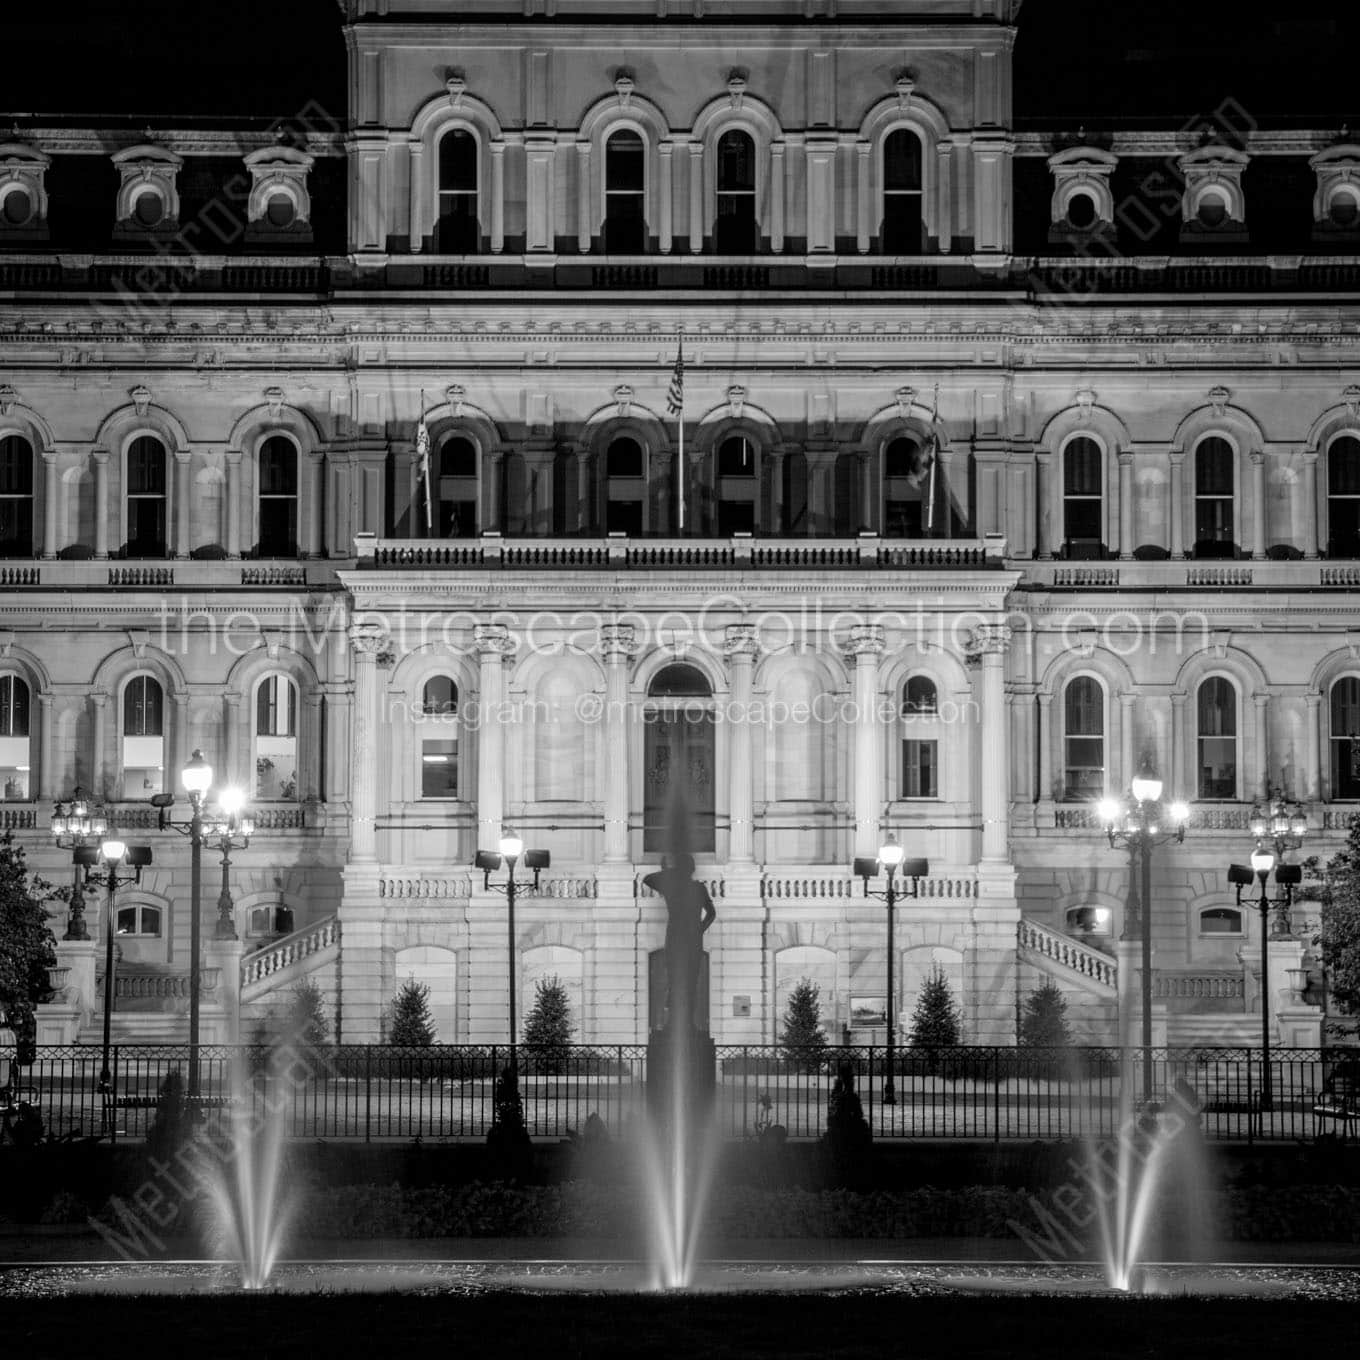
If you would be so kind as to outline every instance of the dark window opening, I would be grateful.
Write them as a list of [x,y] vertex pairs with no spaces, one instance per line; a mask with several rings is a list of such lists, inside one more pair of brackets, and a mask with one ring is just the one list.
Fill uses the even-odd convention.
[[1211,435],[1198,444],[1195,455],[1195,556],[1211,558],[1235,556],[1234,513],[1234,452],[1227,440]]
[[1236,691],[1231,682],[1223,677],[1211,677],[1200,685],[1197,696],[1198,741],[1198,797],[1205,799],[1235,799],[1237,795],[1237,774]]
[[476,139],[470,131],[453,128],[439,142],[438,192],[438,215],[434,244],[437,254],[476,254],[480,249],[480,235],[478,193],[478,149]]
[[931,457],[922,442],[902,435],[889,442],[883,453],[884,517],[883,531],[885,536],[914,538],[923,536],[925,528],[925,500],[929,492]]
[[1063,532],[1066,556],[1076,558],[1104,556],[1103,451],[1094,440],[1080,437],[1070,441],[1063,450]]
[[29,441],[19,436],[11,435],[0,439],[0,557],[31,557],[33,553],[33,519],[34,515],[33,476],[34,455]]
[[260,451],[259,464],[259,527],[258,556],[294,557],[298,552],[297,536],[298,504],[298,460],[296,448],[289,439],[276,436],[267,440]]
[[758,248],[758,228],[755,211],[755,156],[754,143],[748,134],[735,130],[724,133],[717,146],[716,195],[717,220],[713,234],[716,253],[741,255],[754,254]]
[[617,254],[642,254],[646,248],[644,144],[639,134],[631,129],[623,129],[610,136],[605,146],[605,206],[604,239],[606,252]]
[[434,489],[438,512],[435,528],[437,536],[446,538],[475,537],[478,532],[477,508],[479,496],[477,450],[470,440],[456,435],[446,439],[440,447],[437,460],[438,478]]
[[127,462],[127,524],[126,555],[130,557],[164,557],[167,552],[167,455],[164,445],[155,437],[143,436],[134,440],[128,451]]
[[912,255],[924,253],[926,236],[923,212],[922,148],[919,138],[910,130],[900,129],[890,133],[883,143],[883,218],[880,229],[881,252],[890,255]]
[[1064,695],[1064,795],[1069,800],[1088,800],[1101,798],[1105,792],[1103,690],[1094,678],[1082,675],[1067,684]]
[[1328,556],[1350,558],[1360,557],[1360,439],[1350,436],[1343,436],[1333,441],[1327,452]]
[[1332,687],[1330,698],[1331,787],[1331,798],[1339,800],[1360,800],[1360,678],[1349,676],[1336,680]]

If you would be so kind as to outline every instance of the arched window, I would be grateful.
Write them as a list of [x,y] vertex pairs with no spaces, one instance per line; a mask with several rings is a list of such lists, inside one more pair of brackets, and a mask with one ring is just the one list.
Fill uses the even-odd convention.
[[165,759],[164,703],[162,687],[156,679],[147,675],[138,675],[129,680],[123,692],[122,741],[123,799],[142,800],[165,791],[164,767]]
[[[1360,557],[1360,439],[1347,435],[1333,441],[1327,452],[1328,557],[1351,558]],[[1314,507],[1308,506],[1304,512],[1311,514]]]
[[476,446],[466,437],[454,435],[444,440],[439,449],[437,469],[438,474],[436,491],[438,512],[435,528],[439,537],[475,537],[478,532],[478,460]]
[[292,908],[279,904],[267,904],[251,908],[249,916],[249,935],[274,937],[290,934],[294,929],[294,914]]
[[757,446],[746,435],[736,434],[725,438],[717,451],[717,531],[720,537],[740,532],[754,532],[756,526],[757,482]]
[[1197,694],[1197,717],[1198,797],[1204,799],[1235,799],[1237,795],[1237,692],[1231,681],[1220,675],[1202,681]]
[[1064,692],[1064,793],[1068,800],[1088,800],[1102,797],[1105,790],[1104,690],[1092,676],[1079,676],[1068,682]]
[[1063,519],[1064,555],[1070,558],[1098,558],[1104,555],[1104,537],[1103,452],[1093,439],[1078,437],[1069,441],[1063,449]]
[[162,928],[162,912],[159,907],[143,904],[133,904],[119,908],[117,915],[116,934],[123,936],[160,937]]
[[295,801],[298,796],[297,688],[287,676],[271,675],[261,681],[256,692],[255,715],[255,798],[260,801]]
[[478,149],[476,137],[467,130],[454,128],[445,133],[440,140],[438,151],[438,219],[436,224],[434,248],[438,254],[476,254],[480,248],[480,232],[478,204]]
[[257,554],[262,557],[288,557],[297,555],[298,489],[298,458],[296,446],[287,437],[275,436],[266,440],[260,450],[258,494],[259,506],[259,529]]
[[715,251],[719,254],[747,255],[755,253],[758,247],[758,229],[755,212],[755,149],[753,139],[744,131],[730,130],[718,139],[716,157],[716,220],[714,234]]
[[923,209],[922,150],[920,138],[910,130],[898,129],[888,135],[883,142],[883,216],[880,235],[882,253],[890,255],[911,255],[924,253],[925,237]]
[[931,458],[923,443],[915,437],[899,436],[886,445],[883,455],[883,478],[884,496],[883,529],[885,536],[916,538],[923,535],[925,528],[925,512],[929,486]]
[[629,437],[620,437],[611,442],[606,453],[606,532],[620,532],[633,536],[640,535],[644,529],[644,509],[646,489],[643,450],[637,441]]
[[161,441],[153,436],[140,436],[128,448],[126,488],[126,557],[142,558],[163,557],[167,555],[167,452]]
[[927,676],[917,675],[908,678],[903,686],[901,708],[905,733],[901,745],[901,766],[900,797],[904,799],[935,798],[939,797],[939,758],[936,720],[938,716],[938,692],[934,681]]
[[635,130],[624,128],[612,134],[605,144],[605,199],[604,244],[607,254],[642,254],[646,248],[644,145],[642,138]]
[[1243,931],[1243,920],[1241,912],[1231,907],[1216,907],[1203,910],[1199,915],[1199,929],[1201,935],[1241,935]]
[[665,666],[654,676],[648,688],[649,708],[644,737],[644,850],[651,853],[665,852],[673,844],[674,832],[670,824],[677,791],[682,793],[689,811],[691,850],[710,853],[715,847],[715,746],[714,715],[710,705],[700,701],[712,699],[711,687],[702,672],[690,664],[678,662]]
[[1098,938],[1108,937],[1112,930],[1112,912],[1108,907],[1092,906],[1070,908],[1065,914],[1066,928],[1068,934],[1081,938],[1093,937]]
[[421,710],[424,721],[420,727],[421,781],[421,797],[433,799],[458,798],[458,688],[452,677],[440,675],[429,678],[423,687]]
[[1231,557],[1235,555],[1234,528],[1234,450],[1222,437],[1210,436],[1200,441],[1195,451],[1195,556],[1211,558]]
[[1330,699],[1331,797],[1338,800],[1360,800],[1360,677],[1346,676],[1339,679],[1332,685]]
[[12,674],[0,675],[0,777],[3,787],[0,791],[5,801],[26,801],[31,794],[30,696],[29,687],[20,676]]
[[33,451],[28,441],[17,434],[0,438],[0,557],[33,557]]

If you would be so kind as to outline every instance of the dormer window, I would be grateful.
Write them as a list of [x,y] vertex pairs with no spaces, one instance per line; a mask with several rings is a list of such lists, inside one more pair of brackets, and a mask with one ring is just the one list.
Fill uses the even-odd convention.
[[1241,178],[1249,159],[1245,153],[1225,146],[1210,145],[1181,157],[1179,167],[1184,180],[1182,200],[1182,242],[1241,243],[1246,241],[1245,204]]
[[112,158],[120,177],[115,214],[115,238],[125,240],[157,238],[176,233],[179,228],[180,203],[177,186],[177,175],[183,164],[181,157],[162,148],[151,146],[135,146],[116,153]]
[[51,161],[48,157],[30,147],[16,143],[0,144],[0,243],[26,243],[47,241],[48,237],[47,211],[48,201],[45,185],[45,175]]
[[290,147],[269,147],[251,153],[243,159],[252,176],[252,184],[247,203],[247,239],[258,242],[305,244],[311,241],[311,205],[307,179],[314,161],[312,156]]
[[1360,145],[1346,144],[1332,147],[1312,157],[1309,163],[1316,176],[1316,188],[1313,202],[1314,240],[1352,244],[1360,236]]
[[1114,204],[1109,181],[1119,159],[1111,153],[1090,146],[1077,146],[1066,149],[1049,158],[1047,163],[1054,183],[1051,207],[1050,243],[1083,242],[1100,233],[1114,230]]

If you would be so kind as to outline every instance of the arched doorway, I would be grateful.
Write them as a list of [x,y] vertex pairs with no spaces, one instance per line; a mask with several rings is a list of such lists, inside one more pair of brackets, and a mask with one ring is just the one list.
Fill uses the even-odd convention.
[[712,853],[715,847],[715,728],[711,686],[698,669],[685,663],[673,663],[660,670],[649,685],[645,737],[644,790],[644,851],[655,854],[668,852],[676,840],[669,822],[677,794],[682,797],[690,815],[688,846],[694,853]]

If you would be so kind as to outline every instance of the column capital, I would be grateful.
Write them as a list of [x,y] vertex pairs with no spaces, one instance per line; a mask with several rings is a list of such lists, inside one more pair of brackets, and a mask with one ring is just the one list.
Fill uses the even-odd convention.
[[1119,697],[1121,708],[1126,710],[1132,708],[1136,702],[1136,694],[1129,692],[1120,692]]
[[98,708],[105,707],[111,695],[106,691],[94,691],[89,694],[90,701]]
[[1301,463],[1305,466],[1315,466],[1319,457],[1319,451],[1315,448],[1308,448],[1299,452],[1299,458]]
[[1005,624],[983,624],[972,630],[969,640],[969,650],[984,656],[1003,656],[1009,648],[1012,638],[1012,630]]
[[98,466],[102,467],[108,464],[110,457],[110,451],[106,448],[95,448],[91,450],[91,460]]
[[1117,454],[1117,461],[1121,467],[1133,465],[1135,455],[1132,450],[1120,450]]
[[606,663],[624,663],[637,649],[636,628],[631,624],[602,624],[599,631],[599,643],[602,656]]
[[704,147],[702,141],[692,140],[687,143],[688,149],[692,158],[697,159],[701,158],[704,151]]
[[242,462],[243,456],[242,450],[230,448],[224,451],[224,462],[229,467],[239,466]]
[[1269,706],[1271,695],[1266,691],[1258,691],[1253,694],[1253,700],[1258,709],[1263,709]]
[[354,651],[357,656],[375,658],[386,646],[389,640],[387,632],[382,626],[376,623],[358,623],[350,626],[347,636]]
[[238,706],[244,701],[244,693],[237,691],[224,691],[222,694],[223,702],[230,706]]
[[1171,449],[1168,454],[1169,462],[1171,467],[1176,468],[1181,467],[1184,463],[1186,455],[1184,449]]
[[1039,704],[1042,709],[1047,709],[1052,705],[1055,696],[1051,692],[1041,691],[1037,695],[1037,699]]
[[732,661],[749,661],[753,659],[758,648],[755,626],[748,624],[728,625],[724,633],[723,647],[724,654]]
[[1306,706],[1311,709],[1316,709],[1320,707],[1322,702],[1322,695],[1319,693],[1310,693],[1304,695]]
[[1175,691],[1170,695],[1173,706],[1179,708],[1185,705],[1189,697],[1188,692],[1184,691]]
[[498,656],[503,657],[514,653],[515,645],[506,626],[498,623],[488,625],[476,625],[474,629],[474,646],[483,660]]
[[173,457],[178,464],[184,465],[190,462],[191,456],[191,450],[184,448],[176,448],[172,450]]
[[1263,450],[1256,449],[1250,452],[1249,457],[1252,464],[1256,466],[1262,466],[1265,460],[1265,455]]
[[56,463],[59,451],[55,447],[51,448],[42,447],[39,451],[42,461],[50,466]]
[[863,624],[852,627],[849,637],[843,645],[842,650],[848,655],[860,660],[867,658],[875,658],[885,650],[886,644],[883,626],[874,624]]
[[663,157],[668,157],[672,155],[675,147],[674,143],[670,138],[665,138],[658,142],[657,148],[658,154]]

